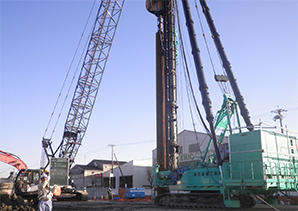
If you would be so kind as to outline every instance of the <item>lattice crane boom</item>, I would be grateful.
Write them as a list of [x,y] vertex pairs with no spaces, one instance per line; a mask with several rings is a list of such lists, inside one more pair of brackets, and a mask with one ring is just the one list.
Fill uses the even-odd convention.
[[106,1],[102,0],[100,5],[90,39],[87,50],[81,70],[66,121],[62,140],[55,152],[53,150],[51,146],[51,141],[46,139],[43,140],[43,147],[44,147],[48,158],[51,157],[57,157],[56,155],[59,151],[58,157],[62,158],[69,158],[70,162],[74,162],[74,160],[82,143],[82,141],[87,129],[96,98],[106,65],[109,55],[115,34],[120,18],[125,0],[110,0]]

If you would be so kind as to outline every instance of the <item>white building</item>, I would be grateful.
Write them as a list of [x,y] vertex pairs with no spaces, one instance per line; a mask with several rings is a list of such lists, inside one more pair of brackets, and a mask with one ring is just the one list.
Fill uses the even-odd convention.
[[[118,166],[116,163],[109,160],[99,160],[95,159],[86,165],[76,165],[70,169],[70,178],[73,182],[78,190],[84,190],[85,188],[93,186],[95,182],[96,184],[100,181],[98,181],[94,179],[94,175],[98,177],[101,173],[103,177],[103,174],[105,178],[108,177],[106,178],[110,177],[104,173],[106,172],[113,168],[117,168]],[[106,185],[106,179],[101,181],[99,182],[103,182],[99,185],[102,186]],[[126,163],[127,162],[120,161],[119,164],[122,165]]]
[[94,197],[98,198],[106,195],[109,187],[111,187],[115,195],[120,195],[118,190],[125,188],[145,188],[146,195],[151,195],[151,190],[153,186],[153,171],[152,167],[147,165],[143,165],[139,162],[135,161],[125,162],[119,162],[120,168],[115,161],[112,170],[112,162],[107,160],[92,160],[89,164],[85,165],[75,165],[70,171],[70,175],[71,179],[78,190],[86,190],[89,194],[89,198],[93,199]]

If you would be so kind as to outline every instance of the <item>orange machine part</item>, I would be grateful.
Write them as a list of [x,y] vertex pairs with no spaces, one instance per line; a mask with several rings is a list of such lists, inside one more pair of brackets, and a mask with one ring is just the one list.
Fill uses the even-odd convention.
[[5,152],[1,150],[0,151],[0,161],[1,161],[10,165],[13,166],[19,170],[22,169],[28,169],[27,165],[17,156],[13,154]]

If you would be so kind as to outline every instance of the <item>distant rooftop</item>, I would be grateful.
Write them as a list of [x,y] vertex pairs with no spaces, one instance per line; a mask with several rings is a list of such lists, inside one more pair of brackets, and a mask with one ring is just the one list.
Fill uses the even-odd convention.
[[[87,164],[87,166],[91,166],[89,165],[93,166],[95,162],[96,163],[97,162],[103,164],[112,164],[112,161],[110,160],[103,160],[93,159],[92,161]],[[122,165],[128,163],[125,161],[119,161],[119,164]],[[117,161],[113,161],[115,162],[113,163],[117,165]]]

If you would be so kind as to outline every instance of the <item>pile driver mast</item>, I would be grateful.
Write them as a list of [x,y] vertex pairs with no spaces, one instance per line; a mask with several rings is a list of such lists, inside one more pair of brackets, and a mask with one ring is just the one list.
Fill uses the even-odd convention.
[[178,147],[177,113],[177,96],[176,73],[176,53],[175,18],[174,9],[175,5],[174,0],[157,1],[155,0],[146,0],[146,8],[157,16],[159,21],[159,29],[156,35],[156,66],[157,88],[156,90],[157,94],[157,161],[163,170],[177,171],[179,146]]

